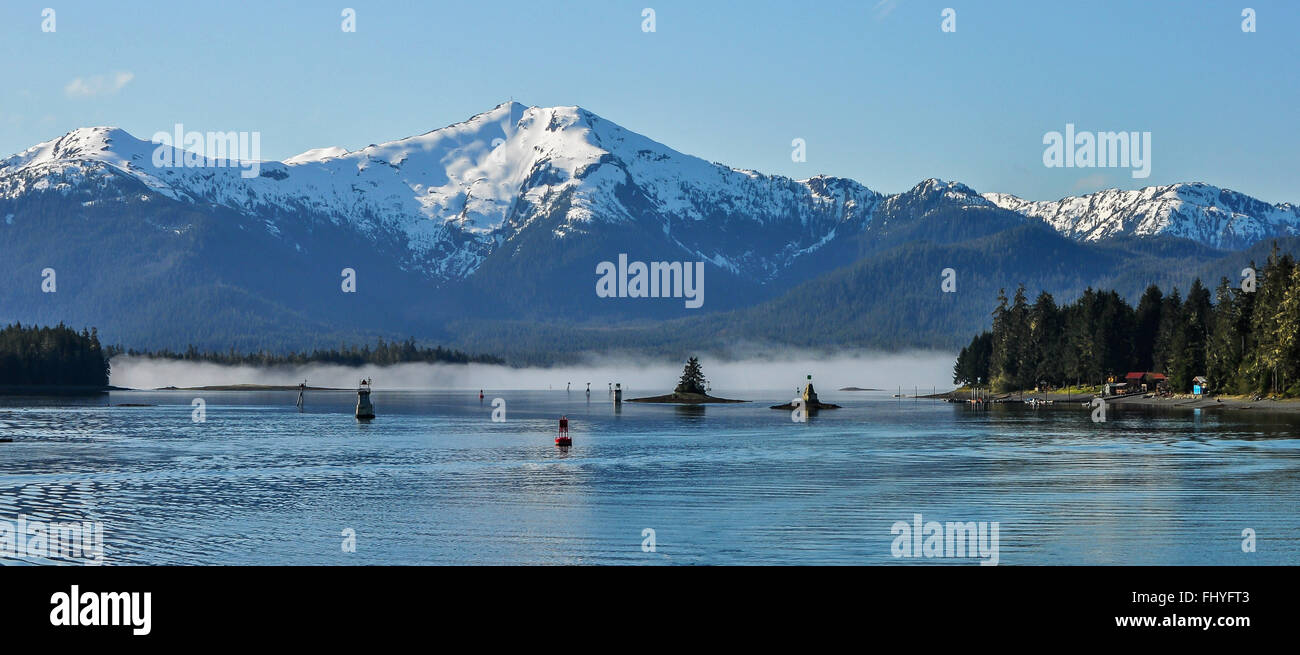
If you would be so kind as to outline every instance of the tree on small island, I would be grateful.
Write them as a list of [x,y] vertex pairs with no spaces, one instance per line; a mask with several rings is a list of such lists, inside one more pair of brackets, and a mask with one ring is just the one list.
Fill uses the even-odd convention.
[[707,386],[707,381],[703,374],[697,357],[691,356],[685,366],[683,373],[678,384],[673,391],[679,393],[706,394]]
[[658,396],[632,399],[628,402],[679,404],[736,403],[749,402],[745,401],[713,397],[708,394],[708,382],[703,373],[698,358],[691,356],[687,362],[679,382],[671,394]]

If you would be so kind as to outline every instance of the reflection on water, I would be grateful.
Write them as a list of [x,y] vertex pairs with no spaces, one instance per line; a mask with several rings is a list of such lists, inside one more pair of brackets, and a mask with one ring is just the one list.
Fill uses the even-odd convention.
[[[601,394],[493,391],[480,402],[475,391],[463,393],[375,392],[377,420],[354,420],[355,394],[310,391],[302,414],[295,407],[296,392],[204,392],[206,423],[191,422],[193,392],[119,393],[93,398],[0,398],[0,435],[15,439],[0,446],[0,519],[91,520],[104,522],[106,561],[112,564],[614,563],[625,564],[833,563],[946,563],[892,558],[890,526],[922,513],[926,520],[999,522],[1001,564],[1294,564],[1300,561],[1300,442],[1294,436],[1300,417],[1112,408],[1106,424],[1093,424],[1082,407],[996,407],[982,412],[958,405],[888,398],[886,394],[822,393],[824,400],[845,406],[795,424],[788,413],[766,408],[785,401],[782,393],[720,395],[751,398],[752,404],[684,407],[613,403]],[[569,450],[555,447],[556,419],[569,417],[574,444]],[[1241,552],[1241,532],[1249,527],[1258,533],[1258,553]],[[493,397],[507,399],[507,422],[491,422]],[[644,528],[656,530],[656,552],[641,551]],[[342,552],[346,528],[356,530],[356,553]]]

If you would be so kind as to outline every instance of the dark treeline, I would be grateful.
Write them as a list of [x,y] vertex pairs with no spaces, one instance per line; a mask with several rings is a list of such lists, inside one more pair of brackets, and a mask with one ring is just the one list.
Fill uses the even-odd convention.
[[107,387],[109,376],[109,366],[95,330],[83,330],[79,333],[61,323],[54,327],[25,327],[17,322],[0,330],[0,386],[19,386],[42,385]]
[[192,345],[182,353],[168,350],[152,351],[123,350],[119,347],[109,347],[109,356],[124,355],[152,358],[214,363],[228,365],[272,366],[281,365],[332,364],[347,366],[378,365],[382,366],[406,363],[477,363],[500,364],[505,362],[500,358],[486,355],[473,355],[439,346],[433,348],[417,346],[414,339],[387,342],[381,338],[375,346],[366,345],[362,346],[353,345],[327,350],[319,349],[309,352],[283,354],[267,352],[239,353],[232,349],[227,352],[200,351]]
[[991,331],[978,335],[960,353],[954,367],[955,384],[988,386],[999,391],[1065,386],[1077,383],[1096,385],[1134,370],[1165,373],[1174,392],[1190,392],[1194,377],[1206,375],[1210,388],[1219,393],[1300,395],[1300,268],[1289,254],[1280,256],[1275,249],[1262,269],[1236,286],[1224,277],[1213,294],[1197,279],[1183,298],[1177,289],[1166,295],[1155,284],[1147,288],[1135,309],[1115,292],[1088,289],[1075,302],[1058,308],[1051,295],[1043,292],[1030,304],[1022,284],[1010,300],[1000,291]]

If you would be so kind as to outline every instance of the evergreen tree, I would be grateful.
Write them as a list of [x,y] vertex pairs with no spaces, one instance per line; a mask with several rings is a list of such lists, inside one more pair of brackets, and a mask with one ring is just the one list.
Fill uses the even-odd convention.
[[1274,322],[1278,329],[1274,338],[1280,357],[1275,372],[1275,387],[1278,393],[1293,395],[1300,391],[1300,338],[1297,334],[1297,329],[1300,325],[1300,267],[1293,267],[1282,296]]
[[1149,371],[1155,370],[1155,366],[1153,361],[1156,336],[1160,325],[1163,296],[1161,290],[1153,283],[1147,288],[1139,301],[1135,316],[1134,349],[1134,370]]
[[1004,289],[999,289],[997,296],[997,305],[992,313],[991,347],[989,372],[990,376],[990,384],[1003,378],[1003,372],[1010,366],[1009,361],[1012,355],[1009,343],[1010,329],[1008,323],[1009,315],[1008,300]]
[[707,382],[702,372],[702,370],[697,357],[691,356],[685,366],[683,373],[674,392],[680,393],[706,394]]
[[1033,371],[1026,368],[1026,351],[1029,346],[1029,313],[1024,285],[1020,285],[1017,289],[1010,307],[1006,308],[1006,299],[1004,294],[999,294],[1000,306],[995,312],[994,333],[994,349],[991,361],[992,386],[996,389],[1007,390],[1024,388],[1026,382],[1033,378]]
[[959,385],[973,385],[972,362],[973,357],[971,351],[974,345],[973,341],[972,344],[967,346],[962,347],[954,364],[953,373],[953,383]]
[[1176,344],[1172,349],[1175,358],[1168,370],[1171,388],[1177,391],[1187,392],[1192,389],[1194,377],[1206,374],[1206,349],[1209,338],[1209,329],[1212,312],[1209,292],[1197,278],[1189,291],[1181,313],[1180,335],[1176,339]]
[[1176,365],[1181,352],[1181,341],[1185,336],[1182,327],[1182,296],[1176,288],[1163,299],[1160,312],[1160,320],[1155,339],[1153,349],[1152,371],[1166,373]]
[[985,332],[975,338],[972,350],[972,380],[978,386],[989,386],[991,378],[990,371],[992,351],[992,333]]
[[1246,391],[1241,385],[1239,372],[1244,359],[1249,322],[1249,315],[1244,303],[1254,295],[1233,290],[1228,278],[1223,277],[1215,293],[1215,302],[1210,321],[1210,337],[1206,347],[1206,374],[1213,389],[1225,393],[1241,393]]
[[1097,313],[1093,331],[1098,361],[1098,366],[1094,373],[1096,382],[1101,383],[1112,379],[1119,380],[1125,371],[1131,368],[1133,363],[1133,334],[1135,327],[1135,314],[1133,308],[1113,290],[1097,294]]
[[1062,325],[1062,317],[1053,297],[1045,291],[1040,293],[1034,304],[1029,311],[1029,345],[1027,351],[1032,386],[1058,383],[1063,377],[1063,363],[1060,354],[1063,344]]
[[955,384],[974,387],[987,385],[989,381],[990,358],[992,353],[992,333],[986,331],[975,337],[969,346],[963,347],[954,368],[954,376],[953,380]]
[[1088,287],[1068,311],[1067,316],[1065,337],[1067,344],[1066,360],[1068,376],[1075,381],[1087,383],[1096,383],[1100,381],[1101,373],[1101,363],[1096,330],[1099,303],[1097,293]]
[[1276,244],[1264,268],[1258,274],[1259,284],[1251,317],[1251,331],[1253,338],[1253,355],[1248,362],[1244,377],[1250,389],[1260,393],[1273,393],[1279,390],[1279,370],[1285,368],[1285,332],[1296,330],[1296,324],[1288,325],[1282,308],[1286,290],[1287,281],[1291,279],[1295,266],[1294,260],[1288,255],[1279,256]]

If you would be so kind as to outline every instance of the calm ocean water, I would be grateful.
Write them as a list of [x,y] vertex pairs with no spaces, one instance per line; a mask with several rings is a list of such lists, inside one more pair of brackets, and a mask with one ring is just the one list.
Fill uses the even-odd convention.
[[[897,559],[891,551],[893,524],[921,514],[925,521],[999,522],[999,564],[1300,564],[1300,417],[1112,409],[1107,424],[1093,424],[1083,407],[997,407],[987,411],[929,401],[897,400],[880,393],[822,393],[823,400],[845,405],[799,425],[767,405],[788,401],[790,393],[716,392],[756,403],[697,408],[626,404],[617,412],[605,392],[545,391],[471,392],[378,392],[373,395],[379,418],[366,424],[352,419],[353,392],[309,392],[304,413],[294,409],[295,392],[119,392],[87,399],[0,397],[0,447],[0,519],[101,520],[108,564],[975,564],[975,559]],[[563,452],[552,443],[560,415],[569,416],[575,445]],[[491,422],[493,397],[507,400],[505,423]],[[206,401],[206,423],[193,423],[191,399]],[[1242,552],[1243,529],[1257,534],[1257,553]],[[344,530],[355,530],[355,553],[343,552]],[[654,530],[654,552],[644,551],[646,528]]]

